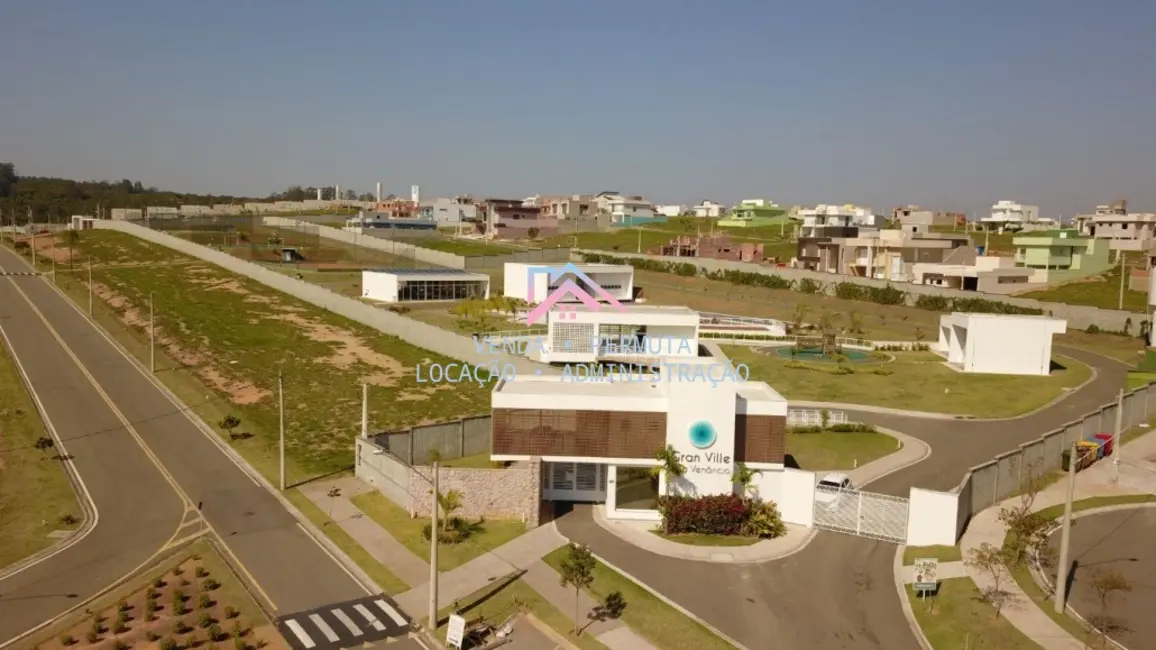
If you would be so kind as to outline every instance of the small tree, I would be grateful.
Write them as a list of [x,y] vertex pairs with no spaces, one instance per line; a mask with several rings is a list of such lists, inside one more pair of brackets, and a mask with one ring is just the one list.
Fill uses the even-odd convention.
[[42,436],[36,440],[33,447],[42,453],[42,459],[47,458],[47,452],[55,447],[55,442],[50,437]]
[[233,415],[228,415],[223,420],[218,423],[219,428],[227,432],[233,438],[233,430],[241,425],[240,419]]
[[70,229],[65,232],[65,238],[69,253],[69,266],[71,270],[73,267],[73,253],[74,247],[80,242],[80,235],[78,230]]
[[828,409],[821,409],[819,413],[821,422],[821,431],[827,431],[829,427],[830,423],[830,413]]
[[1116,593],[1126,594],[1132,590],[1132,585],[1122,574],[1113,569],[1096,569],[1093,573],[1091,585],[1097,597],[1099,608],[1098,613],[1089,620],[1091,627],[1099,634],[1102,648],[1106,648],[1109,634],[1127,631],[1127,624],[1123,620],[1109,615],[1108,611],[1111,598]]
[[979,571],[986,573],[991,579],[991,584],[980,589],[981,597],[995,608],[995,618],[999,618],[1002,607],[1011,600],[1011,594],[1003,589],[1004,579],[1010,575],[1009,571],[1015,562],[1014,552],[1002,546],[995,546],[986,542],[979,547],[972,550],[971,555],[966,561],[967,565]]
[[650,469],[652,477],[665,476],[668,482],[685,474],[686,470],[685,465],[681,463],[679,452],[675,449],[673,445],[668,444],[665,448],[656,453],[655,458],[661,464]]
[[533,227],[528,230],[528,234],[530,239],[535,239],[539,236],[540,232],[539,228]]
[[568,554],[561,564],[560,569],[560,586],[565,587],[572,586],[575,590],[574,635],[580,634],[579,622],[580,618],[580,598],[582,589],[588,588],[593,583],[596,561],[588,547],[571,542],[568,546]]
[[738,463],[732,476],[732,483],[740,488],[740,495],[747,496],[754,479],[759,473],[759,471],[751,468],[743,463]]
[[442,516],[442,522],[443,530],[448,531],[452,529],[452,514],[463,507],[463,495],[460,490],[452,489],[444,493],[440,492],[437,495],[438,506]]

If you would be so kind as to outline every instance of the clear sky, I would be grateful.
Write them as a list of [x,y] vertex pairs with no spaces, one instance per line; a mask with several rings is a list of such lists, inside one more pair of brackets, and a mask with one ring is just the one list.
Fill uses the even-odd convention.
[[11,160],[22,174],[127,179],[181,191],[264,195],[292,184],[329,185],[369,192],[377,180],[389,191],[403,195],[416,182],[425,196],[461,194],[516,196],[620,190],[664,203],[768,197],[782,204],[858,202],[882,210],[908,203],[982,213],[999,198],[1040,205],[1045,216],[1070,215],[1116,198],[1128,198],[1133,211],[1156,211],[1156,3],[1151,0],[976,0],[947,3],[910,0],[715,0],[330,0],[105,0],[3,0],[0,24],[0,160]]

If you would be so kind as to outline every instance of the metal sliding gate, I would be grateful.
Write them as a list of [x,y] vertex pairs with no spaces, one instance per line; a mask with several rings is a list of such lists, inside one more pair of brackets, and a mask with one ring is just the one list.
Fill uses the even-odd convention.
[[879,494],[855,490],[830,488],[825,486],[815,486],[814,524],[817,528],[890,542],[905,544],[907,540],[909,505],[907,498]]

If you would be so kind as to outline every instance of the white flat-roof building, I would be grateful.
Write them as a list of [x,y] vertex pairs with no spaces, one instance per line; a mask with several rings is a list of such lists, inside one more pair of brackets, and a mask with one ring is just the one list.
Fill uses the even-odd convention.
[[[601,302],[608,296],[620,302],[632,301],[634,291],[634,268],[628,265],[598,264],[543,264],[508,262],[504,264],[504,296],[522,299],[533,305],[543,301],[570,280],[595,300]],[[559,297],[558,302],[580,302],[579,298],[571,293]],[[605,293],[594,291],[591,283],[603,289]]]
[[1052,336],[1066,332],[1066,320],[1034,315],[1008,315],[955,312],[941,316],[938,341],[936,351],[946,356],[949,364],[966,373],[977,373],[1048,376],[1051,370]]
[[1038,206],[1027,205],[1007,200],[1001,200],[992,206],[990,217],[985,217],[980,219],[981,224],[987,228],[993,228],[1015,230],[1021,230],[1026,226],[1040,221]]
[[582,305],[564,309],[555,309],[549,312],[546,337],[541,346],[539,362],[548,363],[624,363],[641,364],[668,357],[680,359],[698,357],[700,314],[688,308],[676,306],[623,306],[617,309],[609,307],[595,309]]
[[415,301],[444,301],[489,298],[489,275],[473,273],[455,269],[394,269],[387,268],[362,271],[362,298],[389,303]]
[[[667,494],[704,495],[733,493],[738,489],[731,480],[739,463],[760,471],[757,483],[759,494],[770,500],[780,497],[784,464],[787,401],[765,383],[740,380],[728,360],[706,357],[669,362],[656,374],[611,377],[570,374],[559,377],[518,377],[498,382],[492,394],[493,421],[492,458],[498,461],[522,461],[537,457],[543,461],[543,499],[605,503],[608,518],[658,520],[657,498]],[[686,470],[683,476],[669,481],[664,475],[652,476],[652,469],[660,464],[655,455],[668,445],[673,446]]]

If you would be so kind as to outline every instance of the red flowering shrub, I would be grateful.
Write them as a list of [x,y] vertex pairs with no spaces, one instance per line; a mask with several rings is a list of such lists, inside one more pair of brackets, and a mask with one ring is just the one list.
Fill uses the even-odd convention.
[[677,496],[662,497],[659,501],[659,509],[663,519],[663,529],[668,534],[694,534],[736,536],[778,537],[786,533],[774,503],[765,503],[757,499],[745,498],[734,494],[697,497]]

